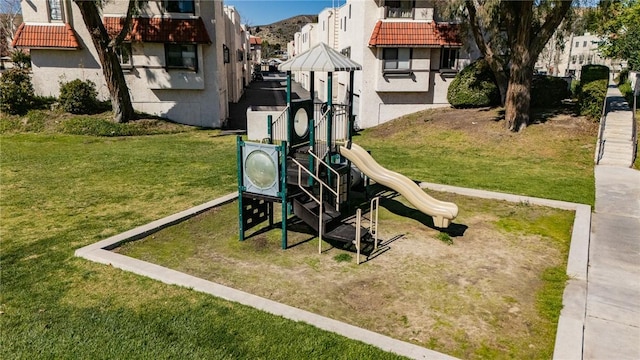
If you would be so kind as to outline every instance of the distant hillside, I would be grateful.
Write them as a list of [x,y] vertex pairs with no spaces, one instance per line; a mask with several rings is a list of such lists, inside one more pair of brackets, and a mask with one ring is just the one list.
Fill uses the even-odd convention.
[[315,23],[318,19],[318,15],[300,15],[292,17],[271,24],[254,26],[251,27],[250,33],[255,36],[261,37],[263,41],[267,41],[272,46],[279,44],[282,50],[286,50],[287,43],[292,40],[295,33],[300,31],[301,28],[308,23]]

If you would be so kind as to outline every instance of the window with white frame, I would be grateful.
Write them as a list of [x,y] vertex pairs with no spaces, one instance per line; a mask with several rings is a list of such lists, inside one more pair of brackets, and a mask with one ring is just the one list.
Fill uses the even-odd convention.
[[48,0],[49,20],[52,21],[62,21],[63,19],[62,8],[62,1],[60,0]]
[[413,0],[387,0],[385,2],[386,18],[413,18],[414,2]]
[[459,53],[459,49],[451,48],[442,48],[441,50],[440,69],[456,69],[456,61],[458,58]]
[[115,49],[118,58],[121,66],[123,68],[131,68],[133,64],[132,63],[132,50],[131,43],[123,43]]
[[197,44],[165,44],[165,52],[167,68],[174,69],[186,69],[196,71],[198,70],[197,53]]
[[194,0],[166,0],[165,3],[165,9],[167,12],[180,13],[188,13],[195,14],[195,7]]
[[411,69],[411,60],[412,48],[383,48],[383,71],[407,71]]

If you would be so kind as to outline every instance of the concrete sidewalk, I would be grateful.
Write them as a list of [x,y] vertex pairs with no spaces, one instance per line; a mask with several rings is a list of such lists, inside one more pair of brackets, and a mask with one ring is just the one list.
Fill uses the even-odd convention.
[[607,96],[607,108],[605,126],[603,133],[604,147],[601,149],[599,163],[595,168],[595,211],[592,217],[587,280],[587,291],[586,314],[584,326],[583,359],[640,359],[640,172],[629,167],[633,158],[632,129],[632,113],[617,88],[610,86]]

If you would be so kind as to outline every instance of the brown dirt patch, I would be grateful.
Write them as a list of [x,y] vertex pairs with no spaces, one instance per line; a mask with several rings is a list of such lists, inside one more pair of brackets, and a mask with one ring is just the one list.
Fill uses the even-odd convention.
[[[235,206],[224,207],[214,213],[206,213],[146,239],[116,250],[131,256],[154,262],[241,290],[462,358],[476,358],[488,354],[500,358],[544,358],[552,352],[555,326],[539,314],[536,295],[544,285],[540,275],[549,267],[564,267],[572,214],[542,207],[467,198],[448,194],[437,194],[436,197],[457,202],[464,209],[452,227],[451,245],[438,239],[441,232],[428,226],[430,219],[409,208],[399,211],[404,200],[400,197],[383,200],[380,215],[381,250],[361,265],[355,265],[355,254],[324,244],[323,254],[318,254],[317,238],[305,232],[289,232],[290,249],[280,250],[280,231],[275,229],[238,243]],[[551,218],[569,224],[561,231],[563,239],[537,230],[525,232],[501,225],[503,220],[514,218],[523,226]],[[353,257],[352,261],[340,262],[337,256],[346,253]]]

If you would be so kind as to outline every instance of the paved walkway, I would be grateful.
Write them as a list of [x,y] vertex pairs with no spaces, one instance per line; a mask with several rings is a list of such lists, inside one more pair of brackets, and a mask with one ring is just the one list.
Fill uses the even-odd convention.
[[629,168],[633,159],[632,128],[632,113],[617,88],[610,86],[607,96],[607,113],[603,134],[604,146],[601,150],[599,163],[595,168],[595,211],[592,217],[587,286],[586,316],[584,326],[583,359],[640,359],[640,171]]

